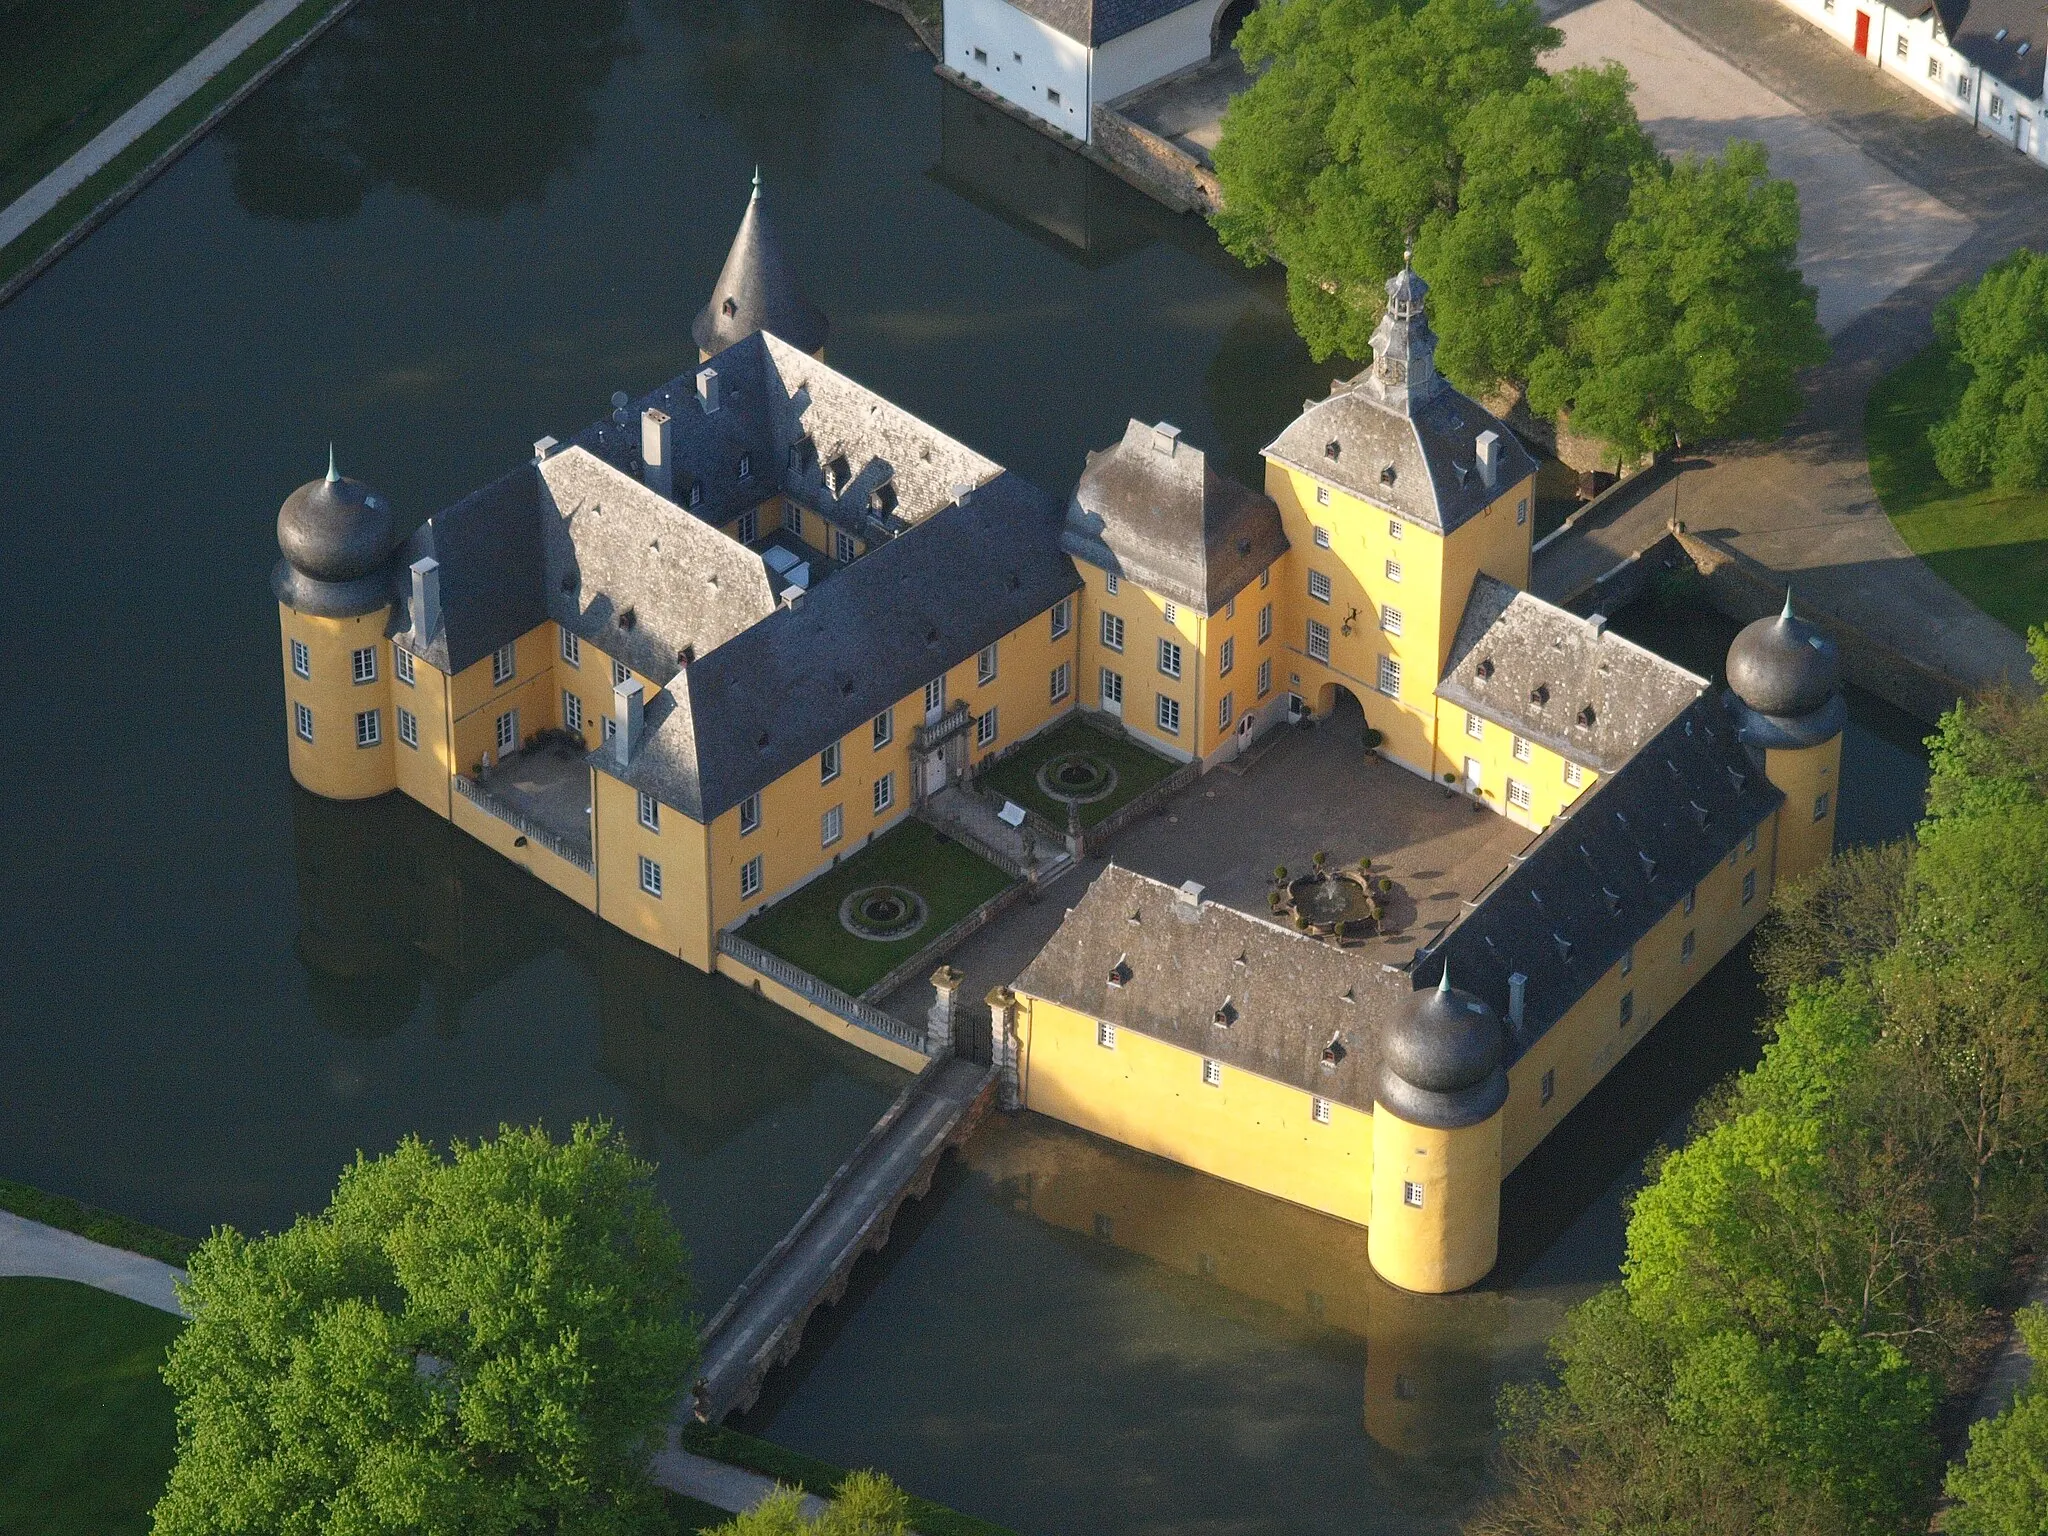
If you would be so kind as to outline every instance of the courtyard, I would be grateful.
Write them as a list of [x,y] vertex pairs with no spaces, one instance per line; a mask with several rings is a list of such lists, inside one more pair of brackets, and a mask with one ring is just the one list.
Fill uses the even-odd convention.
[[1094,827],[1183,766],[1121,735],[1112,735],[1073,717],[1029,740],[983,775],[983,786],[1031,810],[1063,832],[1067,824],[1068,796],[1077,804],[1083,828]]

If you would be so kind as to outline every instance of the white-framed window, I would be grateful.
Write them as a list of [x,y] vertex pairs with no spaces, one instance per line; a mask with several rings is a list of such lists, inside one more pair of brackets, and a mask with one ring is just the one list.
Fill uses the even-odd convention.
[[617,722],[614,716],[608,714],[602,717],[602,741],[607,744],[613,741],[617,733]]
[[836,741],[827,745],[819,755],[820,784],[831,782],[838,777],[841,771],[841,744]]
[[359,748],[378,746],[381,742],[381,711],[377,709],[357,712],[355,719],[357,744]]
[[883,774],[874,784],[871,797],[873,814],[879,815],[887,811],[893,806],[894,796],[894,779],[893,772]]
[[1268,658],[1261,661],[1256,674],[1257,686],[1257,696],[1263,698],[1272,690],[1272,660]]
[[1235,717],[1233,693],[1225,692],[1218,701],[1218,730],[1227,730]]
[[1403,537],[1403,525],[1398,519],[1390,518],[1388,522],[1388,539],[1399,542]]
[[400,706],[397,710],[399,737],[402,743],[408,747],[416,749],[418,745],[418,729],[417,716],[410,710]]
[[873,749],[880,749],[890,744],[893,739],[893,708],[889,708],[876,715],[871,722],[871,741]]
[[1992,120],[1997,121],[2002,119],[2004,114],[2004,103],[2002,97],[1995,92],[1990,96],[1989,107],[1989,115]]
[[1101,617],[1101,643],[1107,648],[1120,653],[1124,648],[1124,622],[1120,616],[1104,613]]
[[571,667],[580,668],[580,637],[575,633],[564,628],[560,632],[560,653],[562,661]]
[[[735,526],[735,534],[738,541],[744,544],[752,544],[758,536],[758,510],[749,510],[738,519]],[[741,461],[744,467],[747,463],[747,457],[743,455]],[[745,469],[743,468],[741,478],[745,478]]]
[[1116,1041],[1117,1033],[1114,1025],[1105,1021],[1098,1021],[1097,1040],[1098,1046],[1112,1050],[1116,1049]]
[[1619,963],[1619,973],[1625,977],[1632,973],[1634,963],[1633,946],[1630,946],[1624,950]]
[[761,805],[759,792],[747,796],[739,805],[739,831],[742,836],[747,835],[758,829],[761,822]]
[[1547,1105],[1554,1096],[1555,1088],[1555,1068],[1545,1070],[1540,1080],[1540,1088],[1539,1105]]
[[1063,597],[1052,607],[1050,618],[1050,637],[1056,640],[1067,634],[1071,628],[1073,605],[1071,597]]
[[518,710],[501,713],[496,719],[494,737],[497,750],[501,756],[516,749],[519,739]]
[[1048,86],[1045,93],[1048,104],[1055,106],[1060,105],[1062,100],[1060,93],[1057,89]]
[[1618,1008],[1618,1028],[1625,1028],[1633,1021],[1634,1003],[1633,991],[1631,990],[1622,995]]
[[516,673],[516,643],[508,643],[498,648],[493,654],[491,664],[492,686],[499,686],[513,679]]
[[1158,694],[1156,704],[1156,720],[1159,728],[1168,734],[1177,736],[1180,732],[1180,705],[1178,700],[1164,694]]
[[1316,488],[1316,500],[1318,505],[1327,506],[1331,504],[1330,491],[1327,486],[1319,485]]
[[1316,524],[1313,528],[1313,539],[1315,546],[1326,550],[1333,548],[1329,528]]
[[1234,620],[1236,611],[1236,600],[1234,596],[1226,602],[1223,615],[1226,620]]
[[414,654],[394,644],[394,671],[399,680],[408,686],[416,686],[416,667]]
[[1202,1064],[1202,1079],[1204,1084],[1211,1087],[1220,1086],[1222,1081],[1222,1064],[1213,1058],[1204,1058]]
[[1380,614],[1380,627],[1386,633],[1396,636],[1403,634],[1404,615],[1401,609],[1389,606],[1382,606]]
[[1829,792],[1823,791],[1817,796],[1814,804],[1813,817],[1813,822],[1819,822],[1827,818],[1829,807]]
[[582,705],[579,695],[564,689],[562,696],[562,710],[565,728],[580,735],[583,725]]
[[302,640],[294,639],[290,642],[291,663],[293,672],[302,678],[310,678],[310,652],[308,647]]
[[1071,690],[1071,665],[1063,661],[1050,672],[1050,701],[1056,703],[1067,698]]
[[1581,765],[1567,760],[1563,765],[1563,780],[1568,787],[1577,788],[1582,787],[1584,780],[1584,772]]
[[1385,579],[1391,583],[1399,583],[1402,579],[1402,568],[1400,562],[1389,559],[1385,563]]
[[1269,567],[1262,569],[1259,575],[1259,586],[1262,591],[1270,585],[1271,567]]
[[749,899],[758,894],[762,888],[764,875],[764,858],[758,854],[741,865],[739,879],[741,899]]
[[1261,644],[1271,639],[1273,627],[1273,605],[1269,602],[1261,606],[1258,618],[1258,639]]
[[297,735],[303,740],[309,743],[314,740],[314,720],[313,713],[309,706],[301,702],[295,704],[295,726]]
[[1105,706],[1114,705],[1120,707],[1123,701],[1123,680],[1121,674],[1109,669],[1105,668],[1100,670],[1100,689],[1102,700]]
[[834,534],[834,558],[843,565],[852,563],[857,555],[856,542],[853,536],[843,529],[835,529]]
[[1942,67],[1938,57],[1929,57],[1927,73],[1929,79],[1938,82],[1942,79]]
[[1327,1125],[1331,1123],[1331,1114],[1330,1101],[1320,1096],[1312,1096],[1311,1112],[1313,1121],[1318,1124]]
[[1532,805],[1532,796],[1530,785],[1511,776],[1506,782],[1506,792],[1508,801],[1512,806],[1527,811]]
[[612,682],[615,687],[625,684],[631,680],[631,671],[623,662],[613,659],[611,667]]
[[373,646],[353,650],[351,654],[351,665],[353,681],[357,685],[375,682],[377,675],[377,649]]
[[998,663],[997,644],[991,643],[979,652],[977,658],[977,685],[985,685],[995,680],[998,674]]
[[1518,501],[1516,517],[1517,526],[1521,526],[1527,524],[1529,509],[1529,499],[1525,497]]
[[841,839],[843,832],[843,804],[836,804],[821,815],[821,847],[829,847]]
[[943,710],[945,698],[945,677],[942,675],[927,682],[924,689],[924,709],[928,719],[935,716]]
[[1484,739],[1485,729],[1485,724],[1481,716],[1467,710],[1465,718],[1465,732],[1468,737],[1475,739]]
[[1966,71],[1958,75],[1957,86],[1959,98],[1967,100],[1970,94],[1971,84],[1970,75]]
[[1682,902],[1683,914],[1690,915],[1695,911],[1697,892],[1697,887],[1687,890]]
[[1311,569],[1307,574],[1307,585],[1308,595],[1316,601],[1327,603],[1331,601],[1332,591],[1331,579],[1326,573]]
[[1377,664],[1377,690],[1388,697],[1399,697],[1401,689],[1402,665],[1398,659],[1381,654]]
[[1177,624],[1178,612],[1175,603],[1168,602],[1163,605],[1163,621],[1170,626]]
[[998,711],[996,707],[992,707],[977,717],[975,725],[976,748],[984,748],[994,743],[998,733]]
[[660,832],[660,807],[656,796],[642,789],[637,796],[637,805],[638,819],[641,826],[651,831]]
[[1531,762],[1532,754],[1531,742],[1516,733],[1512,739],[1512,745],[1511,749],[1514,759],[1521,762]]
[[1422,1185],[1415,1181],[1403,1181],[1403,1200],[1405,1205],[1418,1210],[1424,1207],[1424,1190]]
[[1694,957],[1696,949],[1696,933],[1690,930],[1684,935],[1681,946],[1681,964],[1689,964]]
[[1910,39],[1908,34],[1902,33],[1897,37],[1895,51],[1897,57],[1904,59],[1910,57]]
[[1105,590],[1107,595],[1113,597],[1118,595],[1120,590],[1120,584],[1118,576],[1113,573],[1105,573]]
[[1742,904],[1746,906],[1752,902],[1756,893],[1756,872],[1753,868],[1744,872],[1742,883]]
[[641,854],[638,860],[639,884],[642,891],[657,898],[661,897],[663,887],[662,868],[659,862]]
[[1182,647],[1176,642],[1161,638],[1158,643],[1158,670],[1166,676],[1178,679],[1182,674]]
[[1310,618],[1307,622],[1306,649],[1312,659],[1326,664],[1330,659],[1330,632],[1327,625]]

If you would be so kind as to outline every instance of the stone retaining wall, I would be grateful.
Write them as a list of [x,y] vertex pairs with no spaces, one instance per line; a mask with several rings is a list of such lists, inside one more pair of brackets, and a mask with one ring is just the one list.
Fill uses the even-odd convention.
[[1216,212],[1222,205],[1221,183],[1213,171],[1176,146],[1105,105],[1094,107],[1091,130],[1092,147],[1125,171],[1127,179],[1177,211]]

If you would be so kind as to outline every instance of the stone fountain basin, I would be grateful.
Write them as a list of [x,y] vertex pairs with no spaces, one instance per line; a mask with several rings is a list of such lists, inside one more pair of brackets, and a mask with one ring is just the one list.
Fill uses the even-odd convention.
[[1370,915],[1366,876],[1348,871],[1331,871],[1324,874],[1306,876],[1289,882],[1289,898],[1293,911],[1315,928],[1328,929],[1347,922],[1365,919]]

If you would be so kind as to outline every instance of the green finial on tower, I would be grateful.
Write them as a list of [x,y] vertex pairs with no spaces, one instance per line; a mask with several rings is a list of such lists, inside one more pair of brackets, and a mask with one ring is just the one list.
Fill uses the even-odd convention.
[[761,190],[761,177],[760,168],[758,162],[754,169],[752,179],[753,197],[758,198]]
[[1448,962],[1447,960],[1440,981],[1438,989],[1439,994],[1448,995],[1452,990],[1448,972]]
[[336,467],[335,448],[330,440],[329,451],[329,462],[325,478],[328,484],[338,483],[341,478]]
[[1794,617],[1793,608],[1793,593],[1792,588],[1788,583],[1781,619],[1789,621]]

